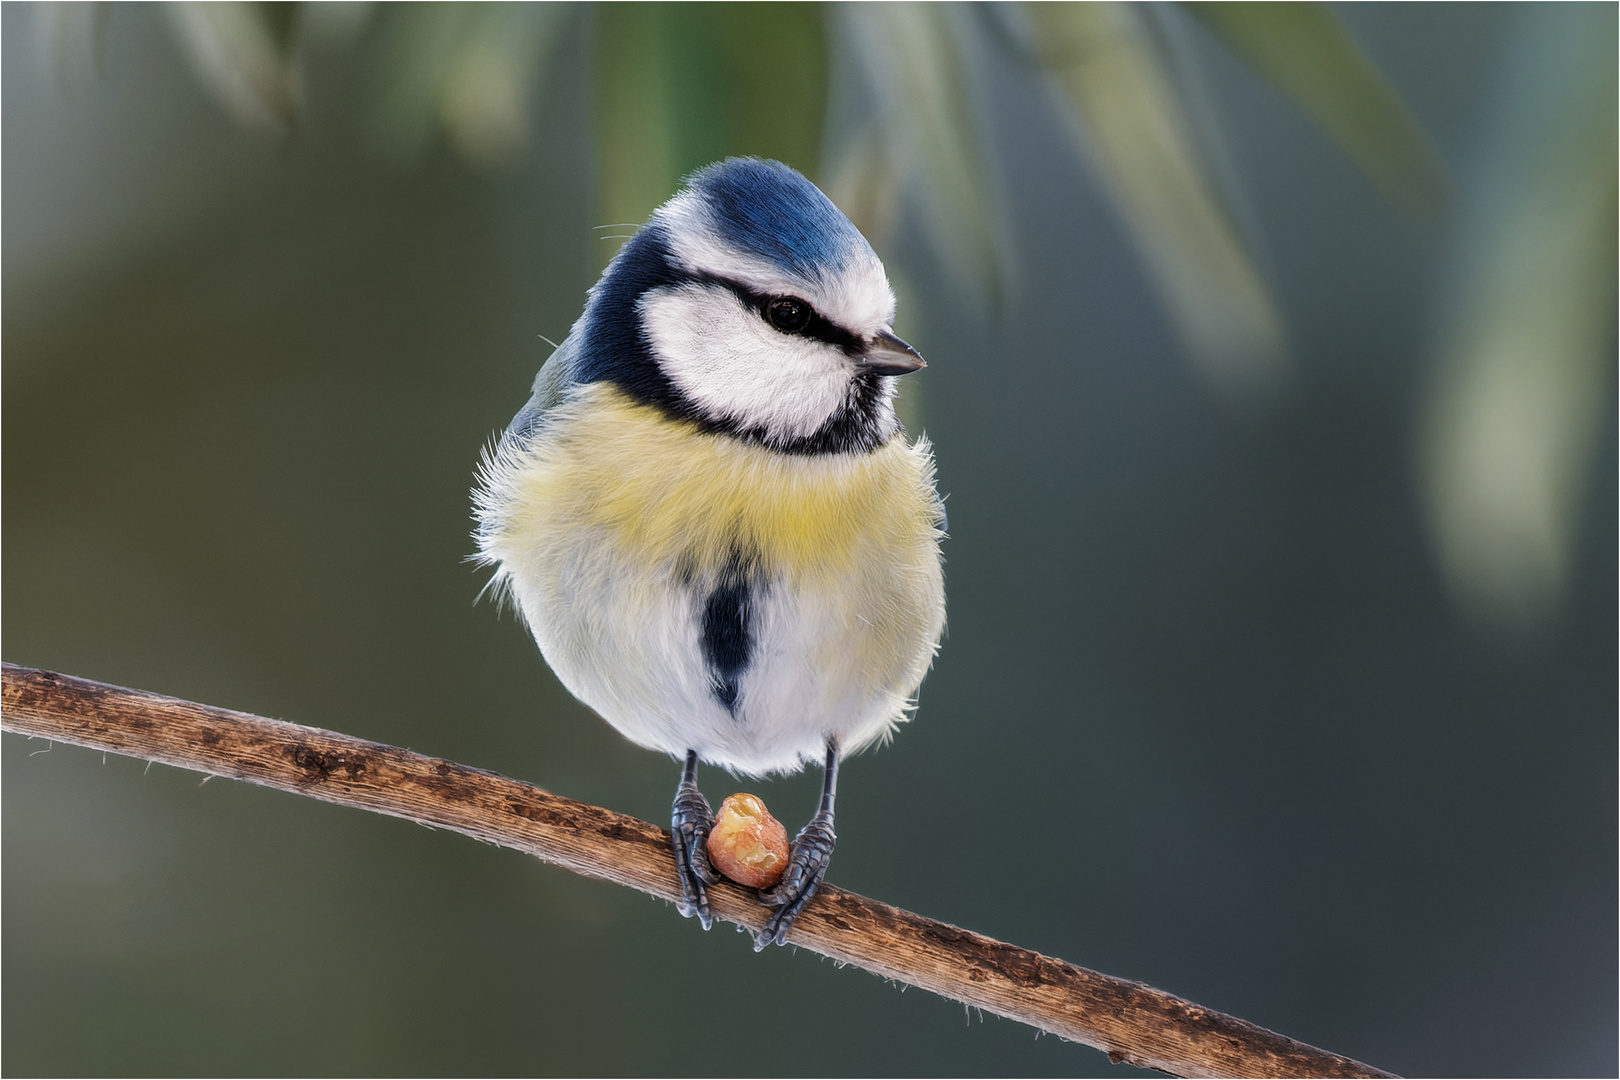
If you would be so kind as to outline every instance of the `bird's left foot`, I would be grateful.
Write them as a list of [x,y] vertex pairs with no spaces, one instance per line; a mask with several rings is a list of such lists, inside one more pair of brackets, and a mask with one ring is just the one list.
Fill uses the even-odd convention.
[[755,937],[754,946],[756,953],[771,944],[781,945],[796,919],[815,894],[826,873],[836,840],[831,813],[824,811],[816,815],[798,834],[791,845],[788,865],[780,882],[775,886],[760,893],[761,903],[777,908],[762,930]]

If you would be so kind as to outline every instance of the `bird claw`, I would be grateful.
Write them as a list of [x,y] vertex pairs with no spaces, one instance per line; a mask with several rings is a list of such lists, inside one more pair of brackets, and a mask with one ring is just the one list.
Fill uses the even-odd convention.
[[714,816],[709,804],[694,782],[683,781],[678,790],[672,809],[672,835],[677,873],[683,897],[676,907],[684,918],[696,915],[704,931],[711,928],[712,920],[707,887],[720,881],[720,876],[711,866],[706,851],[706,843],[714,823]]
[[796,836],[791,846],[788,865],[780,882],[770,889],[760,891],[759,898],[763,904],[776,908],[763,929],[755,936],[754,947],[756,953],[771,944],[781,945],[798,916],[814,896],[826,873],[836,840],[830,813],[818,813]]

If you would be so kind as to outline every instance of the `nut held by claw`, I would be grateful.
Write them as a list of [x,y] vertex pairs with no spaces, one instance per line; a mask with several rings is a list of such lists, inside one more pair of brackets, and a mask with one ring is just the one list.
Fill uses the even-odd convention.
[[785,827],[770,814],[762,800],[752,794],[738,793],[727,797],[719,808],[707,842],[707,851],[713,867],[726,877],[740,884],[757,888],[767,888],[779,883],[787,865],[789,848]]

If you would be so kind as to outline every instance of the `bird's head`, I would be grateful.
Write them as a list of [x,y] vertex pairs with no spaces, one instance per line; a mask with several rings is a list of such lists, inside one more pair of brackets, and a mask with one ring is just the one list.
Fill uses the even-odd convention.
[[682,419],[789,452],[816,453],[869,450],[887,441],[899,429],[892,407],[893,377],[924,367],[921,356],[891,331],[895,300],[880,261],[858,229],[811,183],[787,165],[756,159],[731,159],[701,170],[623,247],[593,290],[584,318],[579,376],[583,382],[610,380],[632,396]]

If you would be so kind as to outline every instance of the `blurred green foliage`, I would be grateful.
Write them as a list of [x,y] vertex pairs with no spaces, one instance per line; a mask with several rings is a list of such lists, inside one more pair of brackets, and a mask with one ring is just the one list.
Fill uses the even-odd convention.
[[[932,247],[968,295],[993,301],[1009,268],[998,250],[991,133],[979,129],[975,101],[987,92],[974,54],[985,48],[1013,48],[1046,73],[1055,93],[1073,109],[1075,146],[1092,157],[1138,244],[1190,355],[1218,388],[1244,394],[1277,378],[1287,336],[1209,157],[1216,134],[1199,122],[1154,8],[1144,5],[1103,2],[993,7],[900,3],[846,5],[658,3],[593,5],[593,110],[599,219],[617,225],[639,223],[696,167],[738,153],[778,158],[817,178],[883,250],[906,200],[915,200]],[[492,166],[521,146],[532,89],[544,72],[561,5],[411,4],[385,8],[375,17],[388,24],[381,126],[391,143],[421,149],[425,132],[437,125],[462,158]],[[1231,4],[1189,8],[1318,123],[1383,191],[1404,204],[1433,212],[1444,192],[1438,161],[1412,116],[1332,14],[1319,4]],[[320,35],[323,22],[288,5],[181,4],[173,19],[205,84],[243,123],[293,122],[300,85],[295,29]],[[830,67],[836,61],[845,77],[861,81],[874,106],[865,122],[827,127]]]
[[1429,140],[1402,100],[1325,5],[1297,2],[1225,2],[1186,3],[1185,9],[1206,23],[1244,59],[1310,115],[1387,197],[1411,211],[1432,215],[1442,210],[1446,194],[1445,171]]
[[652,3],[603,5],[597,9],[594,59],[595,123],[599,177],[598,216],[611,223],[640,223],[678,187],[682,176],[704,165],[737,154],[779,159],[808,174],[816,174],[824,122],[827,75],[827,40],[822,10],[813,4]]
[[1419,420],[1417,475],[1439,560],[1454,597],[1473,620],[1514,638],[1547,634],[1569,598],[1579,521],[1590,496],[1590,477],[1614,387],[1613,333],[1616,291],[1617,85],[1611,40],[1615,11],[1601,7],[1571,7],[1560,18],[1533,25],[1511,79],[1506,108],[1488,151],[1488,178],[1463,209],[1465,248],[1455,253],[1451,294],[1441,315],[1435,374]]
[[[1613,1073],[1615,921],[1615,6],[1607,4],[1219,8],[1110,5],[6,5],[5,658],[323,725],[468,761],[652,819],[666,814],[674,765],[628,745],[552,681],[527,634],[474,599],[467,494],[480,445],[510,417],[617,242],[691,165],[730,151],[772,154],[804,167],[859,223],[887,260],[905,328],[932,361],[919,380],[951,510],[949,635],[913,723],[890,748],[850,763],[837,883],[1190,997],[1402,1072]],[[714,1002],[742,998],[792,1053],[777,1072],[1116,1073],[1103,1057],[832,966],[698,930],[641,896],[396,822],[140,764],[5,739],[5,1067],[12,1072],[728,1073],[759,1066],[714,1029]],[[791,815],[814,804],[814,776],[772,781],[769,802]]]

